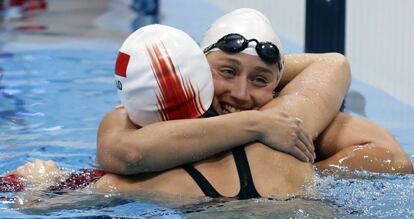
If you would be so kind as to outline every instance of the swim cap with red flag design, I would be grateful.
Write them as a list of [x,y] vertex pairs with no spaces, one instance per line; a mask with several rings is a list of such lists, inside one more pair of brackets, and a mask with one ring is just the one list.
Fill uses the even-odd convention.
[[199,118],[210,107],[214,92],[212,77],[209,65],[205,56],[200,48],[192,38],[182,31],[168,26],[155,24],[143,27],[132,33],[124,42],[120,50],[116,61],[115,72],[116,83],[118,90],[118,94],[132,122],[141,126],[160,121],[179,119]]

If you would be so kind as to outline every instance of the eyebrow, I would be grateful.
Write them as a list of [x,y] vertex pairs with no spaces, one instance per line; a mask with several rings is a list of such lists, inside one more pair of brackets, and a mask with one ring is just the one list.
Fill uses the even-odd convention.
[[242,63],[236,59],[228,57],[223,57],[225,58],[221,59],[221,61],[226,62],[231,62],[229,63],[239,65]]

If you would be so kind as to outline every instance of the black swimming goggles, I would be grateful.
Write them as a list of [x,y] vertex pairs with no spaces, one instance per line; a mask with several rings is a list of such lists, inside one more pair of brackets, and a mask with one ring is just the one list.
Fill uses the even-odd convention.
[[278,63],[279,70],[281,67],[280,59],[281,59],[279,50],[276,45],[270,42],[260,42],[256,39],[247,39],[241,35],[236,33],[231,33],[221,38],[215,43],[205,48],[203,52],[206,53],[210,51],[215,48],[217,48],[225,52],[232,53],[237,53],[242,51],[247,48],[249,43],[253,41],[257,43],[255,48],[257,53],[262,60],[268,63]]

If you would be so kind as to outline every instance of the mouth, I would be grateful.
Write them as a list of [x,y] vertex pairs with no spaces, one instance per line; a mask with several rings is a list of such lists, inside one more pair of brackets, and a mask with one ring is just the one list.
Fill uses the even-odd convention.
[[235,112],[239,112],[243,110],[241,109],[239,109],[234,107],[230,105],[225,103],[222,103],[220,104],[223,114],[233,113]]

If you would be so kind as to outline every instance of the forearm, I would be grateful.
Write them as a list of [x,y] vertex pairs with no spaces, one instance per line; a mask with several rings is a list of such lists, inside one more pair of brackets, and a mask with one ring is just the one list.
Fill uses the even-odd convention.
[[[336,66],[342,68],[338,62],[347,62],[346,58],[342,54],[338,53],[300,53],[298,54],[289,54],[285,55],[285,63],[282,77],[279,83],[277,88],[279,91],[282,89],[294,79],[307,69],[313,64],[317,63],[321,64],[329,64],[325,67],[332,67],[332,64]],[[344,70],[350,70],[348,65],[347,69],[340,70],[341,72],[333,72],[330,68],[323,69],[335,73],[341,73]]]
[[98,147],[97,159],[99,163],[105,171],[121,174],[135,174],[139,173],[160,171],[188,163],[201,160],[221,152],[226,151],[241,144],[255,141],[258,135],[254,128],[258,122],[254,118],[257,111],[246,111],[204,119],[176,120],[152,124],[137,130],[129,129],[124,133],[118,133],[118,136],[124,136],[112,145],[105,144]]
[[403,173],[412,172],[412,165],[410,159],[401,146],[388,130],[383,127],[364,118],[357,117],[348,115],[344,113],[339,113],[338,115],[321,135],[318,139],[318,153],[320,162],[317,163],[317,167],[325,169],[326,168],[331,169],[347,167],[349,169],[363,169],[375,172],[401,172]]
[[[350,84],[351,78],[349,66],[345,57],[339,54],[308,55],[303,59],[302,64],[307,67],[304,68],[294,60],[286,61],[292,64],[287,65],[288,77],[292,77],[292,71],[296,71],[301,70],[301,73],[282,89],[278,97],[265,106],[265,108],[276,107],[302,120],[306,130],[315,139],[319,133],[323,131],[337,114],[341,104],[348,90]],[[288,67],[291,66],[296,66],[292,62],[300,67]]]
[[365,170],[373,172],[392,173],[413,173],[412,163],[406,154],[402,151],[394,150],[400,147],[398,145],[385,147],[378,143],[370,143],[363,145],[359,145],[347,147],[341,150],[332,156],[322,161],[315,163],[316,167],[321,170],[330,170],[335,172],[342,171]]

